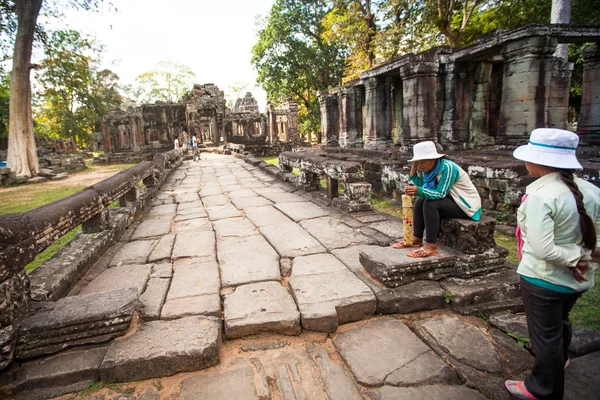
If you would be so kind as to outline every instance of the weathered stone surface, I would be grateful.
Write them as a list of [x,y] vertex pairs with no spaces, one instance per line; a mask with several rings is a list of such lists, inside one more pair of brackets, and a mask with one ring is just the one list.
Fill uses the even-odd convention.
[[600,381],[597,372],[600,371],[600,350],[572,360],[571,359],[570,365],[565,374],[565,394],[564,399],[569,400],[590,399],[597,398],[600,391]]
[[208,261],[215,260],[215,237],[214,232],[210,231],[204,232],[186,232],[177,234],[171,257],[174,261],[180,258],[203,258]]
[[251,207],[256,207],[272,205],[272,202],[262,197],[254,195],[254,197],[250,197],[236,198],[232,199],[232,203],[239,209],[245,209]]
[[243,216],[242,214],[237,208],[230,204],[221,206],[208,207],[206,210],[208,214],[210,219],[213,221],[221,219],[224,219]]
[[181,193],[175,194],[175,199],[176,203],[180,203],[195,202],[199,200],[199,198],[198,193],[193,192],[191,193]]
[[227,194],[230,199],[237,199],[249,197],[256,197],[256,193],[252,190],[248,189],[240,189],[242,190],[233,191]]
[[26,358],[58,352],[76,345],[105,342],[126,332],[138,302],[137,290],[133,288],[127,288],[92,294],[68,297],[52,303],[47,303],[34,315],[25,319],[20,327],[16,352],[17,358]]
[[167,216],[171,216],[171,217],[175,215],[177,210],[177,204],[164,204],[166,205],[161,205],[155,206],[151,208],[148,214],[148,216],[154,218],[154,217]]
[[171,229],[172,219],[163,217],[159,217],[154,219],[147,219],[142,222],[136,229],[132,236],[131,240],[136,240],[153,237],[165,235],[169,233]]
[[376,400],[430,400],[434,399],[455,400],[484,400],[487,398],[477,391],[463,386],[428,385],[414,388],[400,388],[386,385],[380,388],[371,390],[365,393],[369,399]]
[[369,228],[370,227],[396,240],[402,238],[404,234],[403,225],[402,220],[388,218],[387,219],[369,224]]
[[524,314],[514,314],[505,311],[490,315],[489,321],[490,319],[490,324],[496,327],[502,331],[506,333],[513,333],[520,337],[529,337],[526,318]]
[[267,192],[255,190],[258,194],[264,197],[275,203],[291,203],[306,202],[307,200],[301,196],[292,193],[288,193],[284,191],[274,192]]
[[224,312],[225,336],[230,339],[242,337],[264,332],[274,332],[289,335],[299,335],[301,331],[300,324],[300,317],[292,296],[288,292],[280,283],[271,281],[238,286],[235,291],[224,298]]
[[173,299],[166,301],[161,311],[160,318],[162,320],[168,320],[197,315],[220,317],[221,315],[221,302],[219,294],[208,294],[203,295]]
[[249,219],[241,217],[243,218],[234,218],[215,221],[213,224],[215,230],[218,237],[243,237],[260,234],[258,230],[252,223]]
[[574,329],[572,339],[569,349],[569,353],[571,357],[578,357],[594,352],[600,351],[600,332],[590,329]]
[[262,236],[257,235],[240,238],[234,237],[220,238],[217,243],[219,265],[221,266],[221,281],[223,287],[236,286],[242,284],[271,280],[280,280],[279,257],[277,253]]
[[114,266],[122,264],[142,264],[146,263],[151,252],[157,242],[156,240],[140,240],[138,241],[128,242],[116,253],[109,266]]
[[302,220],[326,216],[329,214],[327,210],[317,205],[310,202],[300,202],[296,203],[279,203],[275,204],[275,207],[292,219],[297,222]]
[[176,222],[174,230],[176,233],[193,232],[201,232],[212,231],[212,224],[208,218],[198,218],[196,219],[190,219],[183,221]]
[[496,246],[494,238],[496,220],[493,218],[482,216],[478,222],[471,219],[443,219],[440,224],[440,231],[438,241],[440,244],[457,250],[466,254],[478,254],[488,250]]
[[221,194],[213,196],[205,197],[201,200],[206,208],[210,207],[221,206],[226,205],[230,203],[229,198],[225,195]]
[[316,347],[313,343],[306,344],[306,350],[313,361],[318,370],[326,392],[330,399],[362,400],[362,396],[351,378],[343,367],[333,361],[326,350],[321,348]]
[[428,347],[401,321],[389,318],[381,318],[337,334],[334,339],[334,343],[340,354],[349,367],[358,382],[367,386],[378,386],[386,383],[398,386],[408,386],[437,383],[458,383],[458,377],[451,367],[446,364]]
[[241,350],[244,352],[252,352],[270,350],[280,349],[288,345],[288,341],[280,340],[281,341],[269,342],[264,342],[252,343],[245,345],[241,346]]
[[152,269],[152,264],[138,264],[136,265],[122,265],[117,267],[109,268],[96,277],[85,287],[80,291],[80,295],[103,292],[123,288],[134,288],[138,291],[138,295],[142,295]]
[[292,274],[290,280],[290,286],[300,312],[302,325],[305,329],[329,332],[335,331],[338,325],[367,318],[374,314],[376,307],[375,297],[371,290],[353,274],[339,261],[330,254],[318,254],[294,258]]
[[167,277],[167,279],[159,277],[151,277],[148,282],[145,292],[139,298],[141,304],[140,311],[140,318],[143,320],[154,320],[159,318],[169,287],[170,281]]
[[217,184],[217,186],[207,186],[201,189],[199,193],[203,200],[207,197],[212,196],[219,195],[222,193],[220,188]]
[[256,207],[248,208],[244,210],[246,215],[258,228],[267,226],[274,225],[286,224],[291,222],[291,220],[278,210],[271,206],[264,206],[262,207]]
[[162,236],[150,254],[148,258],[149,263],[162,261],[170,259],[175,239],[175,233]]
[[495,343],[495,346],[503,362],[504,370],[508,376],[517,376],[532,369],[534,359],[530,352],[520,345],[512,338],[508,336],[504,333],[497,329],[489,329],[489,334]]
[[337,219],[332,217],[323,217],[302,221],[300,224],[303,228],[319,241],[324,247],[330,250],[347,247],[351,245],[370,244],[374,243],[371,239],[357,232]]
[[362,212],[352,213],[352,217],[360,222],[365,224],[382,221],[388,220],[390,219],[389,215],[381,213],[374,211],[370,211],[366,212]]
[[183,400],[204,399],[212,399],[258,400],[254,379],[253,371],[248,362],[242,359],[237,359],[232,362],[232,369],[204,375],[186,378],[181,383],[179,398]]
[[70,351],[24,363],[20,366],[15,385],[16,399],[45,399],[59,396],[74,390],[81,390],[88,387],[90,383],[100,379],[100,365],[108,349],[108,346]]
[[170,321],[153,321],[138,325],[138,330],[132,334],[120,340],[113,341],[101,365],[101,377],[103,381],[116,382],[125,382],[167,376],[180,372],[201,370],[218,364],[221,341],[220,325],[218,321],[211,319],[199,317],[187,317]]
[[460,362],[473,367],[480,371],[492,373],[498,373],[502,372],[501,360],[493,345],[489,341],[483,334],[479,328],[466,324],[457,317],[441,316],[442,317],[432,318],[416,323],[415,327],[419,332],[424,340],[433,348],[437,348],[445,352]]
[[[174,221],[176,222],[180,222],[194,219],[203,218],[208,218],[208,215],[204,209],[200,209],[202,210],[193,211],[195,210],[189,210],[190,212],[189,213],[181,214],[176,215]],[[186,204],[193,204],[191,203],[183,203]]]
[[306,255],[317,253],[322,253],[326,251],[320,244],[320,243],[298,225],[289,221],[279,225],[270,225],[259,227],[260,231],[273,247],[274,247],[281,257],[293,258],[297,256]]

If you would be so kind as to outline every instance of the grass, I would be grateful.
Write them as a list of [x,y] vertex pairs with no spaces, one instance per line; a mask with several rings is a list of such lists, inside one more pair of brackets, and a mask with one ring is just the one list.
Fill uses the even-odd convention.
[[49,259],[57,252],[73,240],[76,235],[81,231],[81,226],[76,227],[76,228],[64,235],[53,243],[47,248],[42,252],[37,255],[35,259],[26,266],[26,272],[29,274],[43,263]]
[[503,247],[509,251],[509,254],[507,260],[511,263],[516,265],[519,263],[517,251],[517,242],[516,237],[507,235],[497,232],[496,232],[494,236],[497,245]]
[[402,207],[392,205],[390,200],[386,199],[379,198],[372,195],[371,198],[374,209],[379,212],[388,214],[401,219],[403,218]]
[[78,392],[78,396],[85,397],[90,396],[96,393],[105,388],[124,394],[131,394],[135,392],[135,388],[130,388],[122,389],[123,385],[109,382],[95,381],[90,384],[88,388]]

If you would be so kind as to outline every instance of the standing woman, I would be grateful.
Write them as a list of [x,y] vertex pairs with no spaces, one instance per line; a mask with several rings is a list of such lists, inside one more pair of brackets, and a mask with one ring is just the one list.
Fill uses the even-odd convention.
[[520,285],[532,348],[535,353],[535,360],[532,372],[524,381],[506,381],[506,389],[517,399],[562,399],[564,392],[564,371],[567,361],[567,353],[571,339],[571,324],[567,316],[582,293],[593,286],[595,269],[600,258],[600,251],[597,247],[600,228],[600,189],[592,184],[574,176],[573,171],[582,169],[575,155],[579,140],[577,135],[569,131],[554,129],[534,129],[531,134],[529,143],[516,149],[513,154],[516,159],[523,160],[530,175],[539,178],[526,188],[526,194],[517,214],[518,224],[517,235],[521,259],[517,271],[521,276]]
[[[437,255],[437,237],[439,232],[440,220],[446,218],[470,218],[476,221],[480,219],[481,209],[481,199],[475,187],[465,171],[452,161],[444,158],[444,154],[439,154],[434,143],[430,141],[417,143],[413,148],[413,158],[408,161],[413,163],[410,172],[410,179],[417,186],[407,186],[405,191],[407,195],[415,195],[419,198],[415,201],[413,215],[413,227],[414,245],[408,245],[403,241],[395,244],[391,247],[397,248],[420,247],[420,249],[410,252],[406,255],[415,258],[423,258]],[[425,233],[425,242],[422,241]]]

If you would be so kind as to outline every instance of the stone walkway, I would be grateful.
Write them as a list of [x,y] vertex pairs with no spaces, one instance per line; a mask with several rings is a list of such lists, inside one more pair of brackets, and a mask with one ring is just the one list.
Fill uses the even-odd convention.
[[[73,391],[81,390],[95,380],[126,383],[76,397],[95,399],[343,399],[485,399],[508,398],[502,385],[505,378],[522,376],[531,366],[532,356],[508,336],[475,317],[462,317],[448,310],[375,317],[378,305],[390,290],[378,289],[358,264],[358,251],[375,248],[402,235],[401,224],[378,213],[363,213],[350,217],[310,201],[311,197],[237,158],[203,153],[201,161],[184,163],[169,179],[138,228],[90,270],[70,295],[81,295],[132,288],[140,295],[139,319],[127,335],[99,347],[70,350],[44,359],[25,362],[17,375],[17,387],[20,398],[45,398],[57,382]],[[600,351],[575,359],[568,374],[568,399],[599,391],[597,377],[586,372],[590,366],[600,367]],[[424,285],[423,292],[443,302],[443,294]]]

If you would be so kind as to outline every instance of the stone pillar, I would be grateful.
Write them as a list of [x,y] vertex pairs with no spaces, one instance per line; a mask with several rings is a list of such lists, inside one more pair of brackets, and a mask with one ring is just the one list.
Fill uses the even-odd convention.
[[578,132],[582,141],[590,145],[600,145],[600,44],[596,43],[584,48],[582,53],[583,59],[583,76],[582,99],[578,124]]
[[109,153],[111,152],[110,124],[106,124],[103,126],[104,142],[104,152]]
[[85,233],[97,233],[103,231],[107,229],[109,224],[109,212],[107,209],[103,209],[99,214],[97,214],[82,224],[82,231]]
[[551,89],[553,85],[553,64],[556,59],[552,57],[557,42],[555,38],[544,36],[533,36],[511,42],[504,45],[502,52],[504,59],[502,102],[500,108],[500,113],[497,139],[500,144],[516,145],[526,143],[531,131],[536,128],[548,127],[550,122],[556,125],[556,121],[550,121],[548,112],[550,96],[554,98],[560,97],[568,99],[568,86],[561,85],[560,88]]
[[211,119],[210,126],[211,137],[213,142],[218,144],[219,142],[219,135],[217,127],[216,115],[213,115]]
[[268,132],[269,142],[272,143],[276,141],[277,133],[277,124],[273,106],[269,101],[266,107],[266,123]]
[[339,144],[343,147],[362,147],[362,99],[361,88],[357,86],[351,87],[343,87],[340,89],[339,102],[339,125],[340,129],[339,138]]
[[130,135],[131,139],[130,146],[133,151],[138,151],[139,149],[138,144],[138,140],[137,142],[138,136],[136,126],[134,119],[132,117],[129,119],[130,125]]
[[319,98],[321,118],[321,143],[325,145],[332,145],[336,146],[339,145],[339,112],[337,95],[324,91],[319,94]]
[[377,76],[368,78],[363,82],[365,83],[366,105],[365,128],[364,149],[382,149],[392,144],[388,121],[388,113],[389,99],[386,94],[385,81],[384,77]]
[[404,146],[427,140],[437,141],[438,122],[437,103],[438,98],[437,93],[437,83],[439,67],[439,62],[436,57],[435,59],[428,61],[411,60],[400,67],[400,75],[402,79],[402,86],[403,90],[402,95],[403,102],[402,117],[402,137]]

